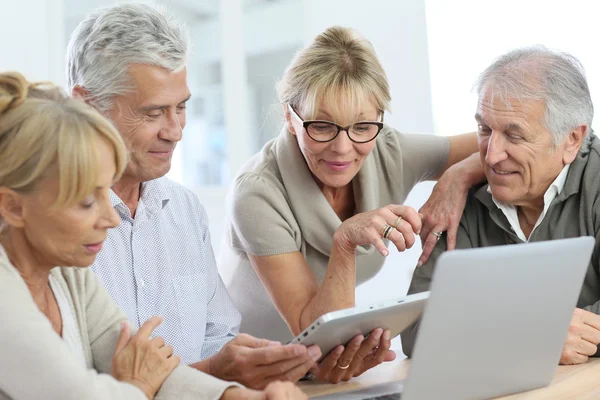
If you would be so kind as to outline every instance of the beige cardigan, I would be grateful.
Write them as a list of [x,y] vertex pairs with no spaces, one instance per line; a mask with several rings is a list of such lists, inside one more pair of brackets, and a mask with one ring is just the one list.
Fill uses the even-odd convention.
[[[63,400],[98,399],[146,399],[145,395],[137,388],[132,385],[115,380],[110,374],[113,354],[119,336],[121,322],[127,320],[126,316],[116,305],[90,269],[69,267],[65,268],[57,267],[51,271],[66,294],[81,335],[88,370],[83,370],[60,336],[53,330],[48,319],[37,308],[23,279],[9,261],[1,245],[0,247],[0,399],[59,399]],[[180,366],[166,379],[155,399],[219,399],[226,388],[238,384],[223,381],[186,366]]]
[[[294,136],[284,128],[280,135],[269,143],[243,167],[232,186],[227,205],[228,216],[219,259],[219,271],[236,306],[242,315],[240,331],[257,337],[286,342],[294,337],[280,315],[249,260],[248,254],[266,256],[298,251],[303,255],[316,279],[320,285],[327,271],[334,234],[342,222],[324,196],[308,168]],[[375,209],[391,203],[402,204],[410,191],[418,182],[432,178],[440,172],[448,160],[450,145],[447,137],[403,134],[387,126],[377,136],[374,149],[364,161],[359,172],[352,182],[357,213]],[[359,246],[356,251],[356,284],[361,284],[376,275],[382,268],[385,258],[371,246]]]

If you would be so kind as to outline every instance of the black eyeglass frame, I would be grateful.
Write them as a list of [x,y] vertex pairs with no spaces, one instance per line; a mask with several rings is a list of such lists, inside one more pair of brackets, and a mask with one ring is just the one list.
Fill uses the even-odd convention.
[[[290,104],[287,105],[291,113],[296,117],[299,122],[301,122],[308,136],[313,140],[320,143],[324,143],[332,141],[339,135],[341,131],[345,131],[352,142],[361,144],[370,142],[376,138],[384,127],[383,119],[384,115],[384,111],[381,111],[381,121],[359,121],[345,127],[337,124],[331,121],[321,120],[303,120]],[[327,123],[332,125],[337,128],[337,132],[331,139],[325,140],[320,140],[316,139],[309,134],[308,127],[312,124],[316,123]],[[349,133],[349,129],[353,126],[359,124],[368,124],[366,123],[375,125],[378,127],[378,131],[373,137],[368,140],[364,141],[358,141],[352,138]]]

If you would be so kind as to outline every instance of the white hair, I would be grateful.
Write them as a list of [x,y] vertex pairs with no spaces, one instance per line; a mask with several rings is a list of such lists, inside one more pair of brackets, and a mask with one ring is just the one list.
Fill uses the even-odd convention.
[[186,66],[189,49],[189,35],[184,25],[160,9],[142,4],[125,4],[96,10],[87,16],[77,27],[72,34],[68,45],[66,58],[68,86],[70,93],[75,86],[80,86],[87,91],[87,100],[103,113],[111,109],[111,99],[115,96],[128,94],[133,90],[128,70],[129,64],[142,64],[161,67],[174,72],[182,70]]
[[503,100],[506,106],[510,108],[510,100],[525,101],[540,100],[545,103],[546,109],[543,123],[552,135],[555,146],[561,144],[571,131],[580,125],[587,125],[586,135],[589,139],[594,111],[584,69],[580,62],[570,54],[550,50],[543,46],[535,46],[513,50],[499,57],[480,75],[475,85],[479,98],[486,94]]

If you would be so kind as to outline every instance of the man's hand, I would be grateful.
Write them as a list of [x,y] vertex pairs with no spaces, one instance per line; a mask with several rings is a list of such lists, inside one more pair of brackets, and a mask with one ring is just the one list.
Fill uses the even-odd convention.
[[597,351],[597,347],[600,342],[600,316],[591,312],[576,307],[570,324],[567,338],[560,359],[559,364],[581,364],[587,362],[589,356],[593,356]]
[[228,343],[216,354],[208,359],[209,364],[208,373],[223,380],[238,382],[250,388],[257,389],[263,389],[270,383],[276,381],[288,381],[295,382],[302,378],[321,356],[321,350],[316,346],[306,347],[302,345],[294,344],[284,345],[264,339],[258,339],[245,334],[240,334]]

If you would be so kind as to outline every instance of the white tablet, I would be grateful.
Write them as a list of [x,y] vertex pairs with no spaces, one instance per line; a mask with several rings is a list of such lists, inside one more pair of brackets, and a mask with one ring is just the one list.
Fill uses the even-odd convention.
[[299,335],[290,342],[303,344],[309,346],[316,344],[321,348],[323,359],[332,350],[339,345],[345,345],[354,337],[361,334],[365,336],[377,328],[389,329],[391,333],[391,338],[395,337],[403,330],[414,322],[422,314],[429,292],[423,292],[396,299],[365,306],[361,306],[327,313],[316,320]]

